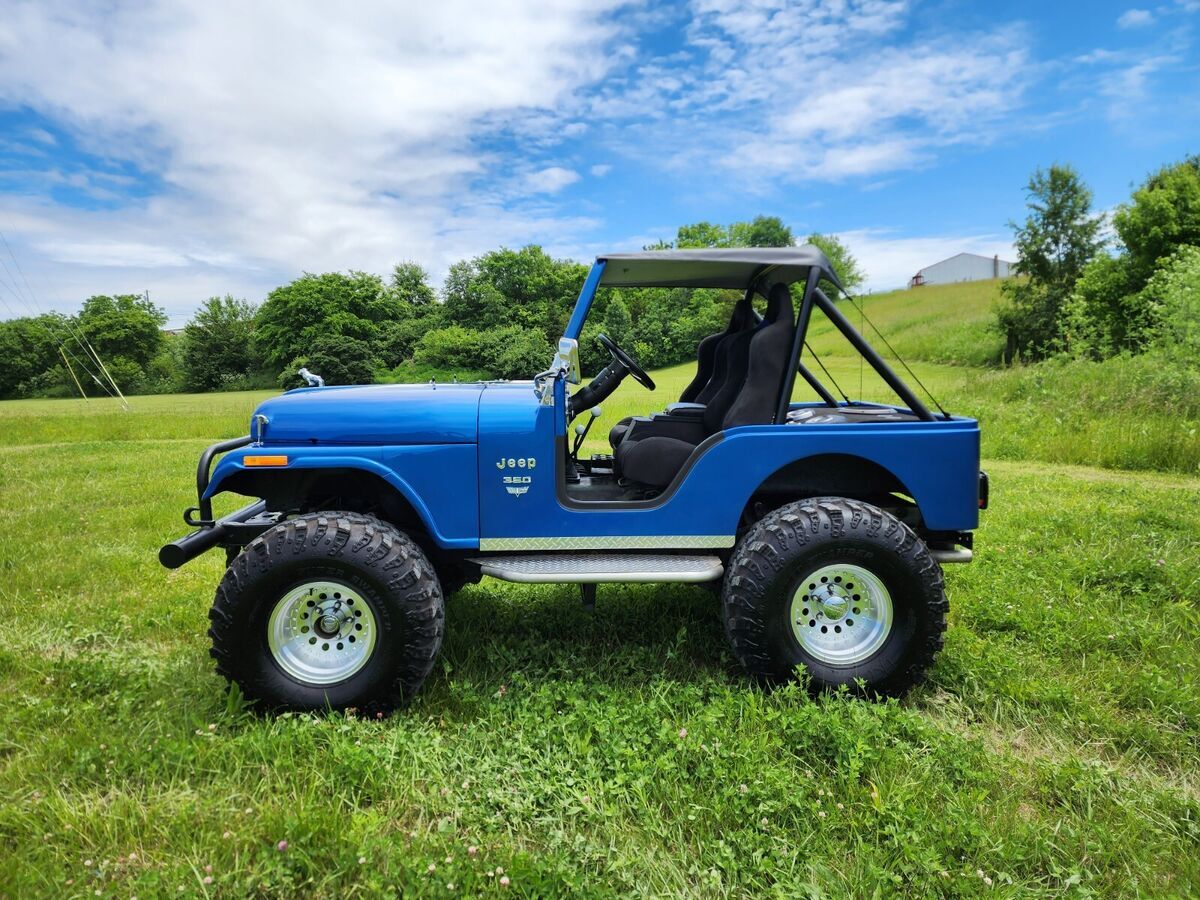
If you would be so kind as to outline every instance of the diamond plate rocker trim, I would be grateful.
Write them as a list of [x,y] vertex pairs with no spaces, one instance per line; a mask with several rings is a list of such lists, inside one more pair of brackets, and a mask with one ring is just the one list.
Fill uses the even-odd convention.
[[557,553],[544,555],[510,556],[491,556],[471,560],[480,565],[482,573],[506,581],[522,583],[578,583],[587,584],[623,582],[652,583],[656,582],[697,583],[717,580],[724,574],[720,558],[715,556],[690,556],[659,554],[639,554],[591,553],[583,554]]
[[505,551],[601,550],[659,549],[665,550],[726,548],[734,546],[736,535],[684,535],[680,536],[613,536],[555,537],[481,538],[479,549],[484,552]]

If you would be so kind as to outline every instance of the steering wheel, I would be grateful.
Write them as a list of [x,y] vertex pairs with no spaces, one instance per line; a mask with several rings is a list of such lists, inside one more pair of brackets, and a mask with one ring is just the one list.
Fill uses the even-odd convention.
[[625,351],[604,334],[598,334],[597,339],[613,358],[589,383],[581,388],[568,399],[567,416],[569,423],[584,410],[594,406],[606,399],[615,391],[626,376],[631,374],[640,384],[650,390],[655,390],[655,383],[639,364]]
[[633,358],[614,341],[602,332],[597,337],[598,342],[609,352],[611,356],[623,365],[638,383],[649,390],[654,391],[656,387],[655,382]]

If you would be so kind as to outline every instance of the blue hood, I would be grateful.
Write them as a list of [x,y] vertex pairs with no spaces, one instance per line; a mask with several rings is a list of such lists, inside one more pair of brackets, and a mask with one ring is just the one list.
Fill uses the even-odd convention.
[[257,408],[255,417],[266,416],[265,435],[252,420],[251,435],[264,437],[264,444],[358,444],[381,445],[470,443],[477,442],[479,397],[485,385],[469,384],[347,386],[297,389],[266,401]]

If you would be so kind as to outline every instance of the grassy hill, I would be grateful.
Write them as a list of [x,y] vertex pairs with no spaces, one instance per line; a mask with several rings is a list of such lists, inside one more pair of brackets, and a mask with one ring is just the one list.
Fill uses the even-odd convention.
[[[996,361],[1002,341],[991,327],[1000,284],[992,281],[911,289],[870,296],[859,301],[870,319],[938,401],[951,413],[978,418],[983,430],[983,452],[986,457],[1195,474],[1200,473],[1200,375],[1150,356],[1112,359],[1104,362],[1058,361],[1008,368],[977,364]],[[819,312],[813,315],[809,344],[832,377],[828,379],[806,350],[803,359],[836,395],[833,381],[851,398],[895,403],[896,396]],[[658,389],[652,396],[629,378],[607,404],[597,435],[623,416],[647,414],[676,399],[694,374],[694,362],[655,371]],[[869,327],[864,328],[867,338],[928,403],[928,399]],[[816,395],[798,378],[794,400],[817,400]],[[857,310],[844,300],[840,307],[856,325],[861,321]],[[601,452],[605,443],[597,438],[588,445]]]
[[[1004,341],[994,327],[996,306],[1000,299],[1000,281],[981,281],[957,284],[925,286],[860,297],[855,302],[903,358],[951,364],[987,366],[999,363]],[[816,316],[809,341],[818,355],[843,355],[850,350],[842,337],[823,316]],[[859,308],[844,299],[839,305],[846,316],[857,326],[862,322]],[[864,322],[860,328],[872,342],[879,342],[875,334]]]

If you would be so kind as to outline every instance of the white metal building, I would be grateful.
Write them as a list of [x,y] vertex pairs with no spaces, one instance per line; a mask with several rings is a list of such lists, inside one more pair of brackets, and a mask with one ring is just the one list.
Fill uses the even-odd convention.
[[909,286],[913,287],[929,284],[942,284],[1002,278],[1009,277],[1012,268],[1015,264],[1001,259],[997,256],[989,257],[971,253],[963,252],[919,270],[910,280]]

